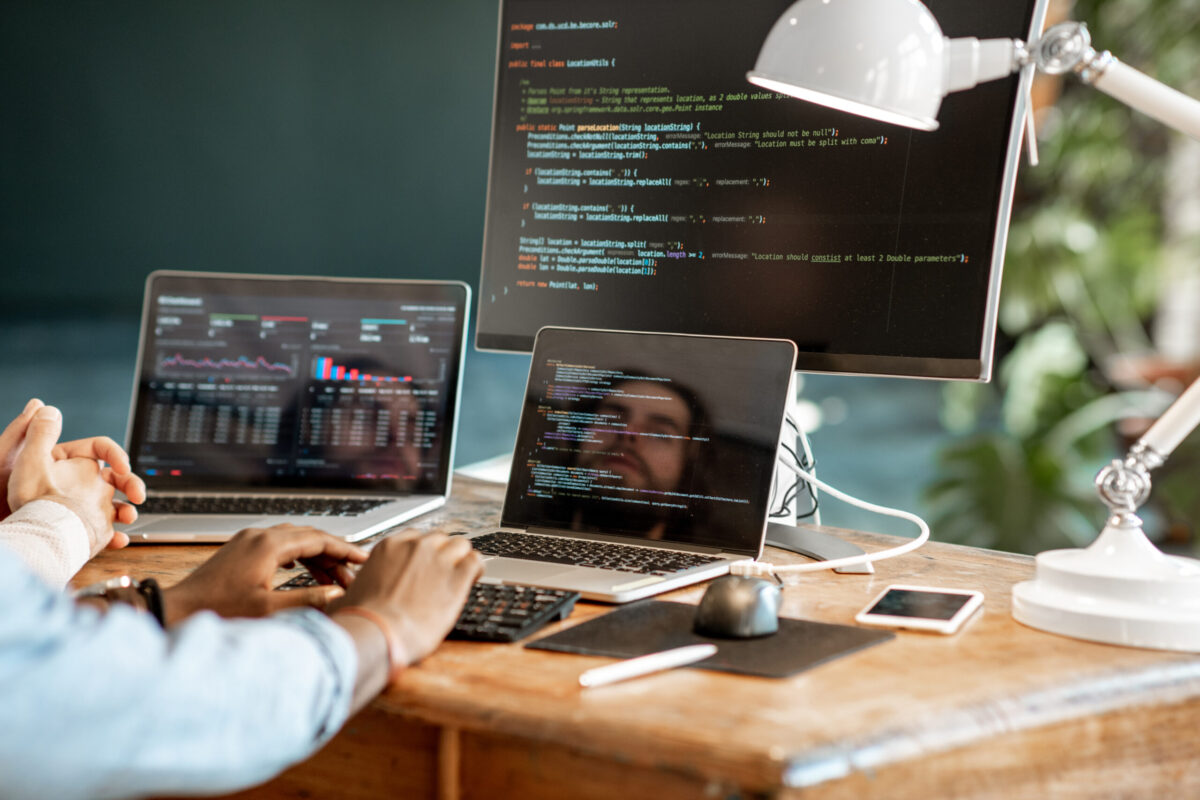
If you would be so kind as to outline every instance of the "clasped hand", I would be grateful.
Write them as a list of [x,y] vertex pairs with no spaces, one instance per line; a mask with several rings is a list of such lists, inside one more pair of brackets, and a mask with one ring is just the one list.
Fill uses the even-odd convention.
[[[88,533],[91,555],[95,555],[106,547],[120,548],[128,544],[128,536],[113,529],[114,522],[128,524],[137,519],[137,512],[132,504],[145,501],[144,482],[133,473],[128,456],[118,444],[108,437],[95,437],[59,443],[62,427],[62,416],[58,410],[35,399],[29,401],[22,413],[0,433],[0,487],[4,492],[4,502],[0,504],[0,520],[27,503],[40,498],[64,504],[80,517]],[[122,492],[130,502],[114,500],[116,491]]]

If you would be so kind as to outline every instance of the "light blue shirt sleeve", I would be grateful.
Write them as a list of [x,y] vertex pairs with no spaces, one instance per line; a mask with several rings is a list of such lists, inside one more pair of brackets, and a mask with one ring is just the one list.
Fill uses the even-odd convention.
[[313,609],[285,612],[264,620],[223,620],[206,611],[165,633],[150,616],[116,604],[104,615],[48,587],[7,550],[0,548],[0,767],[0,795],[6,798],[121,798],[160,794],[223,793],[261,782],[310,755],[339,729],[347,717],[357,669],[357,655],[348,633]]

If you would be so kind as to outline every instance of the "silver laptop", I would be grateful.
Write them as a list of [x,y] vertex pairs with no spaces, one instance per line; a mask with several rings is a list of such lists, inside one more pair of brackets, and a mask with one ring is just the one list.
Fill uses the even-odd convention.
[[501,520],[502,530],[470,533],[473,545],[485,558],[485,579],[580,591],[585,598],[618,603],[635,600],[724,574],[734,561],[758,558],[762,550],[777,449],[797,350],[792,341],[609,331],[548,327],[537,334]]
[[148,498],[136,523],[122,527],[134,542],[221,542],[245,527],[264,527],[283,522],[312,525],[353,542],[443,505],[449,496],[470,290],[461,282],[234,275],[213,273],[156,272],[147,279],[137,367],[126,442],[135,470],[147,482]]

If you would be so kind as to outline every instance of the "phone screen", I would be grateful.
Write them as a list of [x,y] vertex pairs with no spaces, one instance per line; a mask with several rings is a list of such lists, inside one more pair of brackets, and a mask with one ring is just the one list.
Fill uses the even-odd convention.
[[921,591],[905,589],[891,589],[882,596],[867,613],[887,616],[950,620],[970,600],[971,595],[965,594]]

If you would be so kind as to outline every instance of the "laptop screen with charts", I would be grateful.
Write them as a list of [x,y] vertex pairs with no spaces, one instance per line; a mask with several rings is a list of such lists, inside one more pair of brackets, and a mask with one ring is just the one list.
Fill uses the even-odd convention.
[[473,545],[484,555],[487,577],[577,591],[592,599],[623,603],[725,573],[732,562],[761,555],[777,450],[796,350],[791,341],[556,328],[543,328],[536,339],[501,522],[503,530],[472,534]]
[[133,541],[224,541],[244,527],[264,527],[281,522],[312,525],[353,542],[443,504],[449,494],[470,288],[460,282],[383,280],[158,272],[148,278],[127,442],[134,469],[146,481],[149,497],[136,523],[123,527]]

